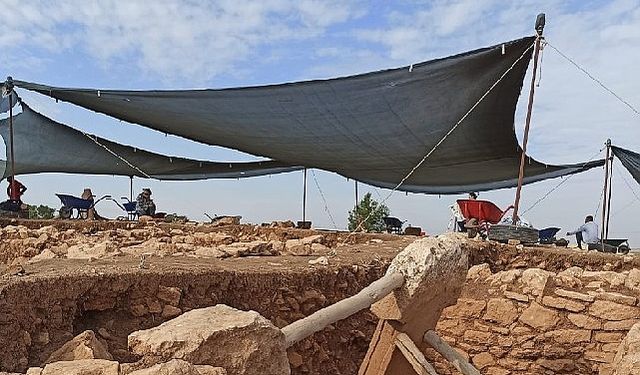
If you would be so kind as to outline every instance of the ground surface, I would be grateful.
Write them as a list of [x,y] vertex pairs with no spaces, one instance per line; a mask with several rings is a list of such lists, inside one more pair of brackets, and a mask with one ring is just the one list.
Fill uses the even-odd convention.
[[[107,331],[110,337],[104,339],[115,358],[123,362],[132,362],[136,360],[126,349],[126,336],[133,331],[155,326],[171,318],[153,307],[163,302],[156,297],[160,285],[181,289],[181,300],[173,306],[181,311],[223,303],[237,308],[255,310],[281,327],[357,292],[383,274],[392,258],[417,237],[380,234],[355,234],[293,229],[282,223],[265,226],[232,225],[222,226],[157,223],[58,221],[0,221],[0,349],[0,370],[24,371],[27,366],[40,366],[50,353],[72,337],[86,329]],[[290,354],[294,374],[355,374],[377,321],[373,315],[365,311],[333,326],[296,345]],[[494,272],[517,268],[537,267],[556,272],[574,266],[589,270],[622,271],[640,267],[640,257],[584,252],[565,248],[509,246],[473,240],[472,264],[488,263]]]

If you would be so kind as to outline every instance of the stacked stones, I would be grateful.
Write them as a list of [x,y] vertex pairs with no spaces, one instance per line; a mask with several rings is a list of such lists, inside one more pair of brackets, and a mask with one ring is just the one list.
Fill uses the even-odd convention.
[[[458,303],[444,310],[436,330],[485,374],[614,374],[613,361],[619,346],[628,331],[640,318],[640,310],[637,297],[640,291],[640,269],[622,272],[605,271],[591,272],[574,266],[556,274],[538,268],[509,270],[492,274],[487,264],[472,267],[469,271],[466,284]],[[428,353],[435,362],[443,374],[457,373],[434,353]]]

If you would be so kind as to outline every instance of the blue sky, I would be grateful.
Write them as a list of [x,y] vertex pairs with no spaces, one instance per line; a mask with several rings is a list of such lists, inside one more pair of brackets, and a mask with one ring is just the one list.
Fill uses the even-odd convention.
[[[547,13],[546,37],[551,44],[576,60],[632,104],[640,108],[638,65],[640,57],[640,1],[500,1],[496,0],[420,1],[189,1],[35,1],[1,0],[6,15],[0,41],[0,72],[18,79],[63,86],[134,89],[214,88],[254,85],[339,76],[404,65],[469,50],[532,34],[536,13]],[[547,163],[581,162],[593,157],[608,137],[618,146],[640,150],[640,118],[547,47],[542,60],[542,77],[537,90],[529,148],[530,155]],[[204,213],[237,214],[254,223],[279,219],[301,219],[302,173],[248,179],[181,182],[135,181],[135,190],[150,186],[161,210],[182,213],[201,221]],[[36,110],[69,125],[123,143],[162,153],[213,160],[252,160],[250,156],[165,135],[21,90],[20,95]],[[604,172],[598,169],[572,178],[524,216],[539,227],[555,225],[571,230],[597,208]],[[128,195],[128,177],[51,175],[24,176],[21,180],[30,188],[24,200],[59,207],[55,192],[79,194],[88,186],[97,194]],[[353,205],[353,182],[331,173],[314,171],[326,200],[326,206],[310,173],[307,216],[319,227],[333,228],[327,208],[340,228],[345,228],[347,212]],[[432,233],[443,232],[450,216],[448,207],[457,197],[396,193],[387,203],[393,214]],[[640,188],[619,165],[614,170],[614,199],[612,205],[612,236],[631,236],[634,246],[640,246],[640,230],[635,223],[640,204],[624,181],[624,177],[640,196]],[[552,180],[524,187],[522,206],[526,209],[562,180]],[[513,189],[480,194],[504,207],[513,202]],[[523,130],[526,90],[520,101],[515,126],[519,138]],[[98,209],[109,216],[118,215],[117,207],[106,203]],[[389,191],[361,186],[360,192],[372,191],[375,198],[387,195]]]

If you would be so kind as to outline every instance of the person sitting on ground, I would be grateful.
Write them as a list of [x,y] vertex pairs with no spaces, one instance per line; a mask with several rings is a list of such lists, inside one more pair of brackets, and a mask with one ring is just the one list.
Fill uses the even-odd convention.
[[[90,220],[103,220],[104,218],[99,215],[96,210],[94,206],[93,206],[87,210],[87,219]],[[87,200],[91,200],[93,204],[95,194],[94,196],[90,188],[85,188],[81,196],[81,198]]]
[[[588,215],[585,219],[585,224],[582,225],[574,231],[571,232],[567,232],[567,235],[575,235],[577,243],[579,248],[582,249],[582,242],[586,242],[588,250],[602,250],[601,241],[598,236],[599,229],[597,224],[595,223],[592,215]],[[605,249],[607,249],[608,245],[605,245]]]
[[27,188],[21,183],[10,175],[7,179],[8,185],[7,190],[7,194],[9,199],[4,202],[0,203],[0,209],[7,211],[18,212],[18,211],[27,209],[26,205],[24,205],[21,199],[22,195],[26,192]]
[[142,192],[137,196],[136,205],[136,213],[140,216],[151,216],[155,215],[156,209],[155,204],[151,198],[151,190],[148,188],[144,188]]

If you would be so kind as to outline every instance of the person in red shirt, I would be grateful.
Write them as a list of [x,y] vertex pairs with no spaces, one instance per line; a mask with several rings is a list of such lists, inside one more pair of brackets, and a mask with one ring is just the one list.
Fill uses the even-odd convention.
[[9,176],[7,180],[9,184],[7,188],[7,193],[9,200],[22,203],[21,198],[24,193],[27,189],[25,186],[13,177]]
[[7,177],[7,181],[9,184],[7,188],[7,194],[9,199],[1,203],[0,204],[0,210],[15,212],[18,212],[25,209],[26,205],[23,204],[21,198],[24,193],[27,189],[24,185],[11,176]]

